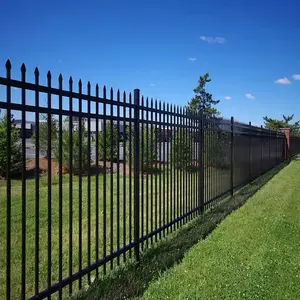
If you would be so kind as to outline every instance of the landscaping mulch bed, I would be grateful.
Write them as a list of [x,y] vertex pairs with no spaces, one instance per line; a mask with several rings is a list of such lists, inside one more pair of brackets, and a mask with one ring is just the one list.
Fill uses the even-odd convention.
[[[48,171],[48,159],[46,158],[40,158],[39,161],[39,167],[40,173],[47,173]],[[104,166],[103,162],[99,162],[99,165],[98,170],[95,163],[91,163],[91,175],[93,175],[97,173],[104,173]],[[35,171],[36,166],[35,161],[35,159],[28,161],[26,167],[27,172],[31,174],[36,172]],[[51,174],[54,176],[59,174],[59,165],[56,161],[52,159],[51,162]],[[110,173],[111,171],[111,165],[110,161],[106,161],[106,173]],[[117,167],[117,163],[113,163],[112,167],[113,171],[113,173],[117,172],[118,168]],[[64,165],[62,169],[62,174],[68,174],[68,168]],[[119,169],[122,174],[123,171],[123,163],[119,163]],[[129,169],[127,166],[126,170],[126,174],[129,174]]]
[[[41,173],[48,172],[48,159],[46,158],[39,158],[39,172]],[[35,172],[36,166],[36,164],[35,159],[34,159],[27,162],[26,169],[29,173]],[[57,162],[52,159],[51,162],[51,174],[53,175],[57,175],[59,172],[59,166]],[[67,168],[63,166],[62,170],[63,169],[62,173],[65,174],[67,173]]]
[[[27,178],[31,178],[35,176],[36,163],[35,159],[27,161],[26,168]],[[91,175],[100,174],[104,174],[104,162],[100,160],[98,169],[94,161],[91,165]],[[48,173],[48,160],[45,156],[44,158],[39,158],[39,173],[43,174]],[[51,173],[53,177],[59,174],[59,164],[55,160],[51,159]],[[157,164],[153,164],[153,168],[150,170],[144,170],[143,173],[144,175],[149,174],[156,174],[160,172],[159,167],[159,161]],[[132,168],[130,173],[130,168],[127,163],[125,169],[125,174],[129,176],[129,175],[134,176],[134,168]],[[106,160],[106,168],[105,170],[107,174],[111,172],[111,162]],[[118,170],[118,165],[115,161],[112,164],[112,172],[117,174]],[[124,174],[124,163],[119,161],[119,171],[121,175]],[[68,170],[67,166],[63,166],[62,170],[62,174],[68,174]],[[19,175],[13,177],[21,178],[21,172]],[[161,163],[162,171],[164,163]],[[0,177],[0,180],[4,180],[5,178]],[[87,172],[85,170],[84,175],[87,175]]]

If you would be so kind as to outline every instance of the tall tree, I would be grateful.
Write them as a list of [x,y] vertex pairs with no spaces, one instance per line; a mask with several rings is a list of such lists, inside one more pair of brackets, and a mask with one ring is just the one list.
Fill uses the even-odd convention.
[[[216,120],[212,120],[212,122],[204,122],[204,143],[210,147],[210,151],[206,153],[205,160],[206,166],[212,166],[220,168],[224,168],[228,166],[228,162],[226,162],[226,151],[228,143],[228,139],[226,135],[222,131],[219,127],[219,122]],[[202,108],[204,115],[208,118],[212,118],[216,117],[220,118],[220,113],[215,107],[221,100],[214,100],[211,93],[206,92],[206,84],[212,81],[209,77],[209,73],[206,73],[198,79],[198,86],[193,90],[195,95],[188,103],[187,110],[197,114]]]
[[206,84],[212,81],[209,77],[209,73],[207,73],[205,74],[199,78],[198,82],[198,86],[193,90],[195,94],[195,95],[188,103],[187,109],[192,112],[194,113],[198,113],[202,108],[203,110],[205,115],[210,116],[216,116],[220,115],[220,112],[214,107],[212,107],[216,105],[221,101],[219,100],[213,100],[212,95],[211,93],[206,92]]
[[290,128],[291,130],[291,134],[300,134],[300,121],[297,121],[293,123],[290,122],[294,119],[294,115],[288,116],[283,115],[283,119],[281,120],[273,119],[266,116],[263,118],[265,122],[265,127],[269,129],[271,129],[277,131],[281,128]]

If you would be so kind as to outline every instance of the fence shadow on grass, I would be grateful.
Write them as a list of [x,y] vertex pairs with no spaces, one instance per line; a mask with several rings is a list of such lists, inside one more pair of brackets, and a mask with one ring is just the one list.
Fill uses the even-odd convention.
[[154,246],[141,256],[140,262],[133,261],[120,268],[115,270],[110,274],[93,283],[87,291],[82,291],[73,299],[133,299],[142,296],[151,281],[155,280],[165,271],[181,261],[184,255],[190,248],[201,240],[205,239],[217,226],[222,220],[232,212],[240,207],[282,169],[289,163],[283,163],[263,175],[248,185],[242,188],[234,194],[233,198],[225,198],[217,205],[200,217],[196,219],[169,236],[164,240]]

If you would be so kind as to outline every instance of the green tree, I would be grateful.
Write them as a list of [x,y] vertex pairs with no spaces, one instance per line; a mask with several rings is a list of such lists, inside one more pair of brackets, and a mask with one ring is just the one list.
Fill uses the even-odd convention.
[[291,130],[291,134],[295,135],[300,133],[300,121],[299,121],[292,123],[291,124],[292,119],[293,121],[294,115],[288,116],[283,115],[283,119],[281,120],[273,119],[266,116],[263,118],[265,122],[265,128],[270,129],[275,131],[279,131],[281,127],[282,128],[290,128]]
[[207,92],[206,91],[206,84],[212,81],[209,77],[209,73],[205,73],[204,75],[199,78],[197,87],[193,90],[195,94],[195,96],[188,102],[187,109],[192,112],[196,114],[198,114],[199,113],[201,109],[203,109],[204,115],[211,116],[216,116],[220,114],[220,112],[214,107],[212,107],[216,105],[221,101],[219,100],[213,100],[212,96],[213,95]]
[[118,128],[109,122],[107,122],[105,132],[104,129],[100,132],[98,136],[99,144],[99,156],[100,160],[104,160],[104,153],[106,153],[106,159],[109,160],[111,159],[111,149],[113,154],[112,157],[114,162],[117,158],[117,154],[119,145],[119,141]]
[[[86,171],[90,162],[89,161],[88,141],[87,136],[86,130],[83,121],[82,126],[81,136],[79,133],[78,126],[73,125],[72,134],[72,171],[74,175],[79,174],[80,169],[79,166],[80,159],[79,158],[81,153],[82,172]],[[62,163],[64,167],[69,172],[71,168],[70,163],[70,135],[69,131],[68,126],[63,126],[66,127],[62,131]],[[57,142],[54,148],[54,158],[58,163],[59,159],[59,143]],[[79,142],[81,138],[82,143],[81,152],[79,152]]]
[[228,153],[230,144],[230,135],[221,130],[218,125],[218,119],[214,119],[206,125],[204,133],[204,141],[205,147],[204,145],[205,152],[204,161],[205,165],[217,168],[222,169],[229,167]]
[[[140,150],[143,155],[140,155],[141,161],[141,166],[145,171],[149,171],[149,172],[153,171],[153,166],[156,161],[157,161],[158,157],[158,148],[160,144],[158,141],[158,132],[156,128],[153,128],[149,127],[148,130],[148,134],[147,132],[147,128],[143,127],[145,128],[140,128]],[[147,149],[147,144],[148,146],[148,152]]]
[[[11,175],[15,175],[19,173],[21,169],[21,157],[22,159],[21,147],[19,143],[18,144],[19,137],[18,132],[14,124],[13,123],[13,117],[11,120],[11,135],[10,133],[11,141]],[[0,175],[1,177],[5,177],[6,172],[7,160],[7,116],[4,116],[4,117],[0,119]]]
[[[39,145],[41,153],[43,153],[47,158],[48,156],[48,143],[49,139],[48,128],[48,114],[42,114],[41,118],[41,122],[39,124]],[[53,115],[51,115],[50,123],[51,129],[51,134],[50,138],[51,138],[52,147],[53,149],[56,145],[58,136],[58,123],[56,119],[55,119]],[[36,133],[34,133],[32,137],[34,143],[36,143]]]
[[[172,146],[170,155],[171,155],[172,160],[172,164],[173,164],[175,168],[183,170],[187,167],[189,170],[191,166],[194,153],[194,135],[190,132],[189,132],[187,128],[177,128],[176,132],[172,138]],[[192,143],[185,141],[190,141],[192,138]]]
[[[160,144],[158,142],[158,134],[157,129],[149,126],[148,129],[145,127],[140,127],[139,132],[139,138],[140,160],[140,168],[147,172],[151,172],[155,171],[154,169],[154,165],[158,158],[158,148]],[[131,135],[130,137],[129,126],[126,130],[126,134],[131,140],[131,149],[129,141],[126,142],[126,152],[127,162],[130,156],[131,157],[132,167],[134,162],[134,142],[135,144],[134,129],[132,125]]]
[[225,167],[227,163],[224,158],[226,154],[226,148],[228,143],[228,139],[226,135],[219,127],[220,112],[214,107],[221,101],[219,100],[213,100],[213,97],[211,93],[206,92],[206,84],[212,81],[209,77],[209,72],[200,77],[198,81],[198,86],[194,90],[195,96],[189,101],[187,106],[187,110],[192,112],[200,117],[200,111],[203,110],[204,118],[204,142],[206,151],[205,156],[205,164],[208,166],[212,166],[221,168]]

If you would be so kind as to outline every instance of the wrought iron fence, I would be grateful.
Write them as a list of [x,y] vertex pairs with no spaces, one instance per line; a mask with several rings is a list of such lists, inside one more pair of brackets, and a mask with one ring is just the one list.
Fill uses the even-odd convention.
[[290,153],[292,157],[298,154],[299,154],[300,144],[300,136],[291,136],[290,139]]
[[[40,85],[39,69],[34,70],[34,83],[27,82],[25,64],[21,68],[21,80],[11,79],[11,63],[6,61],[6,77],[0,77],[0,108],[5,115],[0,124],[0,139],[5,139],[0,165],[3,178],[0,182],[0,250],[0,295],[7,299],[20,299],[66,298],[92,281],[132,257],[139,259],[139,254],[157,241],[208,209],[226,195],[232,193],[237,188],[248,183],[284,160],[285,136],[280,133],[228,120],[205,117],[203,113],[195,114],[181,107],[142,97],[138,89],[132,94],[101,90],[97,84],[93,90],[89,81],[85,90],[80,80],[74,89],[72,77],[68,81],[65,89],[62,75],[58,77],[58,87],[53,87],[51,72],[47,73],[47,85]],[[300,152],[300,139],[295,137],[291,141],[292,154]],[[34,124],[34,133],[30,139],[26,139],[26,120]],[[16,132],[13,117],[21,120],[21,135]],[[45,95],[46,103],[41,102]]]

